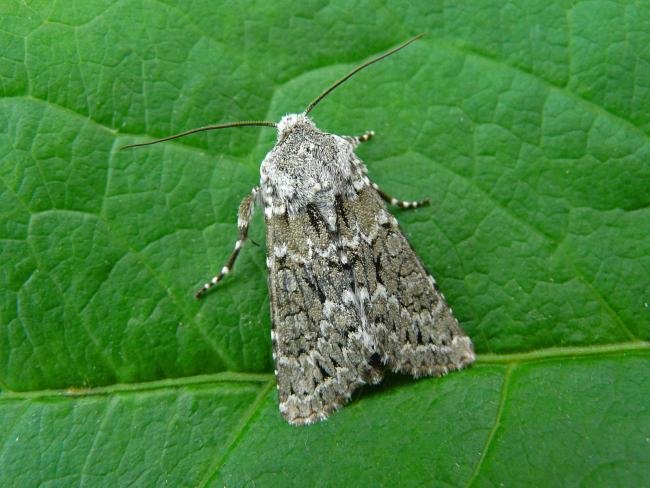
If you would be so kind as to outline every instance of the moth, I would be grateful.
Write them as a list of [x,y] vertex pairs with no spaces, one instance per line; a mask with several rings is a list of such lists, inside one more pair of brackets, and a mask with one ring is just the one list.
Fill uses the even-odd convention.
[[242,201],[238,211],[238,236],[231,254],[220,272],[195,294],[198,299],[230,273],[247,236],[250,220],[255,207],[263,207],[265,217],[268,278],[272,323],[271,334],[280,412],[289,423],[299,425],[322,420],[347,402],[358,386],[380,382],[386,370],[415,376],[439,376],[466,366],[475,359],[471,341],[463,331],[435,282],[401,231],[396,219],[387,209],[387,204],[406,209],[417,209],[430,201],[403,201],[389,195],[369,178],[366,166],[355,153],[355,148],[375,134],[371,130],[360,136],[341,136],[321,131],[308,116],[313,108],[332,91],[359,71],[395,53],[420,38],[422,34],[359,66],[325,90],[300,113],[284,115],[277,123],[266,121],[246,121],[201,127],[153,141],[124,147],[144,146],[202,131],[243,126],[269,126],[277,129],[277,142],[261,163],[260,182]]

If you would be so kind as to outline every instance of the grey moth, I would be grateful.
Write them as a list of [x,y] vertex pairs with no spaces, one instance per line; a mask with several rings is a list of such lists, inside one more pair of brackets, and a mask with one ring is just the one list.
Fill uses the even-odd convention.
[[406,47],[420,35],[356,68],[324,91],[301,113],[284,115],[279,122],[247,121],[202,127],[154,141],[124,147],[142,146],[176,138],[200,131],[251,125],[275,127],[278,141],[261,163],[260,182],[241,202],[238,213],[238,238],[231,254],[221,271],[196,293],[198,299],[230,273],[247,236],[250,219],[256,207],[262,208],[265,216],[268,278],[272,324],[271,336],[281,415],[291,424],[307,424],[327,418],[333,411],[344,405],[360,385],[379,383],[386,370],[415,376],[439,376],[465,367],[475,360],[472,343],[463,331],[435,282],[401,231],[396,219],[387,209],[387,205],[413,209],[426,205],[428,201],[402,201],[387,194],[369,178],[365,164],[355,153],[355,147],[374,136],[372,130],[360,136],[341,136],[321,131],[308,116],[312,109],[329,93],[359,71]]

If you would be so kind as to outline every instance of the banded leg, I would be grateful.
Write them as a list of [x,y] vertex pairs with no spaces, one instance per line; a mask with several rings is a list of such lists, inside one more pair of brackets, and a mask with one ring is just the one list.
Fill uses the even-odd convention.
[[375,131],[369,130],[371,131],[367,131],[363,134],[358,136],[345,136],[345,140],[346,139],[355,147],[359,145],[361,143],[369,141],[375,135]]
[[394,206],[407,209],[410,208],[412,209],[428,205],[430,204],[430,199],[426,199],[415,201],[408,201],[400,200],[391,196],[383,191],[375,182],[371,182],[372,187],[375,189],[384,201]]
[[210,289],[223,279],[230,272],[245,241],[247,236],[250,219],[254,210],[255,201],[259,188],[255,187],[248,196],[245,197],[240,204],[238,212],[238,226],[239,234],[233,250],[226,263],[218,274],[212,278],[209,282],[207,282],[196,292],[195,297],[199,299]]

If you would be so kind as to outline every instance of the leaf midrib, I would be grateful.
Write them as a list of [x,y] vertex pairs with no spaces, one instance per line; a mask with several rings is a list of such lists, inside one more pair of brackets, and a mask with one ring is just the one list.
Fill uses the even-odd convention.
[[[136,393],[168,389],[184,388],[195,385],[219,385],[225,383],[251,383],[260,384],[275,380],[274,374],[266,373],[223,372],[213,374],[189,376],[135,383],[119,383],[111,385],[86,388],[55,389],[24,391],[14,391],[6,389],[0,392],[0,402],[11,400],[22,400],[62,398],[77,398],[89,396],[110,396],[115,394]],[[573,358],[589,356],[606,356],[638,351],[650,353],[650,341],[635,341],[631,342],[588,346],[550,348],[520,353],[500,354],[478,354],[475,365],[519,365],[527,363],[533,363],[564,358]]]

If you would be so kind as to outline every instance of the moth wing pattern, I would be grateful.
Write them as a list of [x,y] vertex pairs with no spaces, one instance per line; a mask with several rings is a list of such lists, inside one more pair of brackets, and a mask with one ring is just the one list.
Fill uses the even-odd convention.
[[474,361],[473,345],[463,331],[432,276],[428,272],[402,232],[396,219],[388,210],[376,190],[369,186],[359,192],[357,198],[345,202],[342,211],[348,215],[347,221],[342,218],[341,234],[354,237],[344,238],[344,242],[360,243],[357,249],[352,249],[348,254],[353,256],[354,278],[368,314],[371,334],[381,343],[382,361],[392,371],[416,376],[440,376],[450,371],[461,369]]
[[[311,202],[299,215],[267,214],[267,260],[272,326],[272,338],[281,413],[291,424],[304,424],[323,419],[348,401],[353,391],[362,384],[380,382],[384,369],[419,376],[441,375],[463,367],[475,360],[471,342],[464,333],[435,283],[401,231],[396,219],[389,213],[380,195],[364,175],[362,184],[354,185],[353,195],[337,194],[333,200],[317,206]],[[350,144],[350,169],[365,174],[365,165],[351,152],[355,144]]]
[[350,267],[342,264],[338,250],[320,214],[315,208],[309,208],[305,214],[298,217],[274,216],[267,220],[267,260],[272,326],[272,339],[281,414],[292,424],[305,424],[324,419],[334,410],[346,403],[355,389],[366,382],[378,382],[381,378],[381,370],[372,366],[371,357],[378,352],[378,345],[364,336],[355,302],[353,275]]

